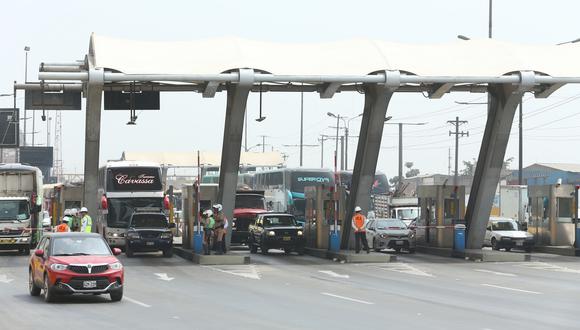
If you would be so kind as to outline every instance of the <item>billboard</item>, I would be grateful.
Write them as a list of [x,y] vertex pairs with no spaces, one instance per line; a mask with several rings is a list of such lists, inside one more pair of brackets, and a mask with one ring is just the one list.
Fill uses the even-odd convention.
[[19,143],[19,109],[11,108],[0,108],[0,148],[11,148],[18,147]]
[[32,166],[41,167],[53,167],[53,147],[41,147],[25,146],[21,146],[20,149],[20,162],[24,164],[28,164]]

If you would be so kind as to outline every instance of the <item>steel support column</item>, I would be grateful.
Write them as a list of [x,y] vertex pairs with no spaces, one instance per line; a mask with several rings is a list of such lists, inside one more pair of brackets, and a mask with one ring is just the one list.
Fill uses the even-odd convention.
[[473,182],[465,217],[467,224],[467,249],[481,249],[483,242],[487,224],[492,207],[494,197],[503,167],[506,150],[516,110],[525,92],[534,86],[534,73],[525,71],[520,73],[521,81],[519,85],[505,84],[489,84],[488,116],[482,143],[479,154]]
[[343,231],[341,245],[343,249],[347,247],[351,232],[350,220],[352,216],[355,206],[360,206],[365,214],[368,210],[370,205],[370,193],[374,179],[381,142],[387,108],[390,100],[394,92],[400,85],[400,75],[398,71],[387,71],[385,74],[385,82],[382,84],[364,84],[365,101],[353,173],[352,182],[346,215],[341,227]]
[[239,83],[229,85],[227,89],[227,103],[222,152],[220,172],[218,200],[222,202],[224,215],[229,219],[230,224],[227,230],[226,241],[228,248],[231,240],[231,236],[233,213],[235,202],[235,197],[239,167],[245,113],[247,100],[254,81],[254,71],[250,69],[240,69],[239,74],[240,78]]
[[101,112],[102,96],[104,81],[104,77],[102,69],[97,69],[91,68],[89,71],[89,77],[86,89],[86,111],[85,134],[85,151],[84,176],[83,205],[87,207],[90,215],[93,220],[92,230],[96,230],[97,211],[99,199],[97,195],[98,189],[98,178],[99,160],[100,142]]

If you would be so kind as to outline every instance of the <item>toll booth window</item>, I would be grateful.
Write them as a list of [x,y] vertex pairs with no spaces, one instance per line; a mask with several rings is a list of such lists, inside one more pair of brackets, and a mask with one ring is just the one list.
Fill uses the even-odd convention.
[[573,216],[573,200],[570,198],[559,198],[557,199],[558,207],[558,222],[571,222],[571,220]]
[[454,199],[445,199],[444,204],[445,202],[444,209],[444,218],[446,219],[450,219],[457,218],[456,213],[456,200]]

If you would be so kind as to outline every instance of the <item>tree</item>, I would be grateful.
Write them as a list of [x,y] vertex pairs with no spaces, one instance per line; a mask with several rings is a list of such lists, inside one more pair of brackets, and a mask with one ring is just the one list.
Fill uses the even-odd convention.
[[477,164],[477,160],[474,158],[473,157],[472,161],[463,161],[464,169],[460,171],[460,174],[466,176],[473,176],[475,173],[475,169]]
[[389,180],[390,184],[395,186],[399,184],[400,180],[399,176],[395,176],[393,177]]
[[412,168],[414,164],[413,162],[406,162],[405,164],[405,168],[406,166],[408,170],[405,174],[406,179],[407,178],[414,177],[420,174],[420,170],[418,169],[414,169]]

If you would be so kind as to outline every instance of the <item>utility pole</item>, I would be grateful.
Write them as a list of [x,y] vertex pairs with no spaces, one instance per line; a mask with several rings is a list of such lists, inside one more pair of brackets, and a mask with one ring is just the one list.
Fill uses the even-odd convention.
[[457,195],[458,187],[458,166],[459,144],[459,137],[469,136],[469,131],[459,131],[459,126],[468,122],[466,121],[460,121],[458,116],[456,119],[446,122],[455,126],[455,132],[449,131],[449,136],[455,135],[455,164],[454,183],[455,197],[456,203],[455,218],[459,220],[459,199]]
[[324,168],[324,142],[329,138],[325,135],[320,135],[322,136],[318,139],[320,143],[321,151],[321,168]]
[[343,170],[344,170],[345,158],[345,149],[344,140],[344,136],[340,136],[341,151],[340,158],[341,156],[340,169]]
[[450,176],[451,172],[451,148],[448,148],[448,176]]
[[386,122],[387,121],[391,119],[393,117],[386,117],[385,122],[385,124],[390,125],[398,125],[399,133],[399,140],[398,157],[399,155],[398,164],[398,178],[399,178],[397,186],[400,187],[402,183],[403,177],[403,126],[406,125],[412,125],[419,126],[427,124],[427,122],[417,123],[406,123],[408,122],[394,123]]
[[301,97],[300,116],[300,153],[299,162],[301,168],[303,165],[303,139],[304,111],[304,93],[305,92],[301,91]]
[[488,34],[488,38],[491,39],[492,37],[492,0],[489,0],[489,16],[488,23],[489,21]]

